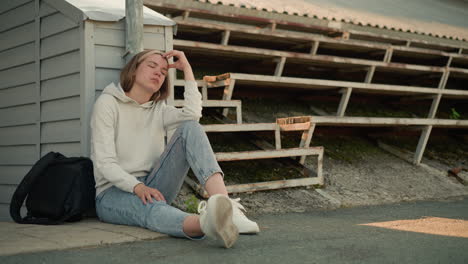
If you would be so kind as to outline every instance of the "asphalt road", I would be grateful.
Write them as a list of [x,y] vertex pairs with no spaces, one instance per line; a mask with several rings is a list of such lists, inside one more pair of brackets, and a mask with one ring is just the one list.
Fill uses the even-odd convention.
[[146,241],[102,247],[48,252],[2,257],[0,263],[155,263],[280,263],[284,264],[301,263],[468,263],[468,238],[445,236],[403,231],[360,225],[368,223],[408,219],[419,219],[423,217],[437,217],[468,220],[468,197],[447,201],[408,203],[395,205],[342,209],[331,211],[319,211],[297,214],[275,215],[265,215],[254,218],[261,224],[262,232],[258,235],[242,236],[233,248],[224,250],[208,239],[201,241],[190,241],[185,239],[167,238],[154,241]]

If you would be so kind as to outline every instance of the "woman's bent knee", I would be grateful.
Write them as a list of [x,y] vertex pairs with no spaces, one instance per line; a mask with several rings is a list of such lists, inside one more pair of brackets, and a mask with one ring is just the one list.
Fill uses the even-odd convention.
[[194,129],[194,128],[198,129],[202,128],[202,127],[198,121],[192,120],[187,120],[189,121],[185,121],[180,124],[180,127],[184,129]]
[[182,129],[182,135],[186,136],[188,134],[205,134],[205,132],[202,126],[198,121],[191,120],[189,121],[185,121],[180,125],[179,129]]

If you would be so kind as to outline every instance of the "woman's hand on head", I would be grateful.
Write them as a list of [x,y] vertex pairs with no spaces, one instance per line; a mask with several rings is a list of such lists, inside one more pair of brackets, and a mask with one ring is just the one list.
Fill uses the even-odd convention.
[[175,68],[182,71],[185,71],[192,68],[186,57],[183,51],[176,50],[172,50],[163,54],[163,57],[167,59],[174,57],[178,60],[173,63],[174,64],[169,64],[168,67],[171,68]]
[[138,183],[140,184],[135,185],[133,192],[140,198],[145,205],[149,202],[149,203],[153,203],[153,197],[158,201],[166,201],[164,197],[161,192],[154,188],[149,187],[144,185],[143,183]]

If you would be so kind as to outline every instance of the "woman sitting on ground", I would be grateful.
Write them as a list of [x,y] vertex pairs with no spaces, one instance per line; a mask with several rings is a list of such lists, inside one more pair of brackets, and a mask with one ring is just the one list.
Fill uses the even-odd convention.
[[[202,101],[191,67],[183,52],[175,50],[164,53],[154,50],[147,50],[139,53],[130,60],[120,73],[120,85],[109,84],[104,90],[94,106],[91,122],[91,157],[94,163],[94,171],[96,183],[96,208],[99,219],[109,223],[138,226],[177,237],[196,239],[205,235],[221,242],[224,247],[230,247],[236,242],[239,233],[258,233],[259,229],[256,223],[248,219],[242,212],[243,207],[237,200],[229,199],[223,179],[223,173],[217,162],[207,137],[202,127],[198,122],[202,115]],[[210,196],[208,202],[202,201],[198,208],[200,215],[189,214],[171,206],[181,188],[190,167]],[[166,105],[165,100],[169,95],[167,76],[169,67],[183,71],[185,80],[184,107],[180,109]],[[168,59],[173,57],[177,59],[174,64],[168,64]],[[168,136],[168,142],[165,147],[165,136]]]

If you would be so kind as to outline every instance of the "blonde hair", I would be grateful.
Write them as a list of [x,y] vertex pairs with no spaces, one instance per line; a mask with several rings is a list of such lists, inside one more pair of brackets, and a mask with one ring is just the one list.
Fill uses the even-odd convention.
[[[132,88],[135,82],[136,76],[136,71],[139,65],[146,59],[150,56],[156,54],[163,55],[163,52],[158,50],[145,50],[137,54],[125,65],[120,74],[120,83],[122,88],[125,92],[129,92]],[[169,95],[169,84],[167,76],[158,92],[155,92],[152,96],[150,100],[152,100],[156,102],[161,100],[165,100]]]

